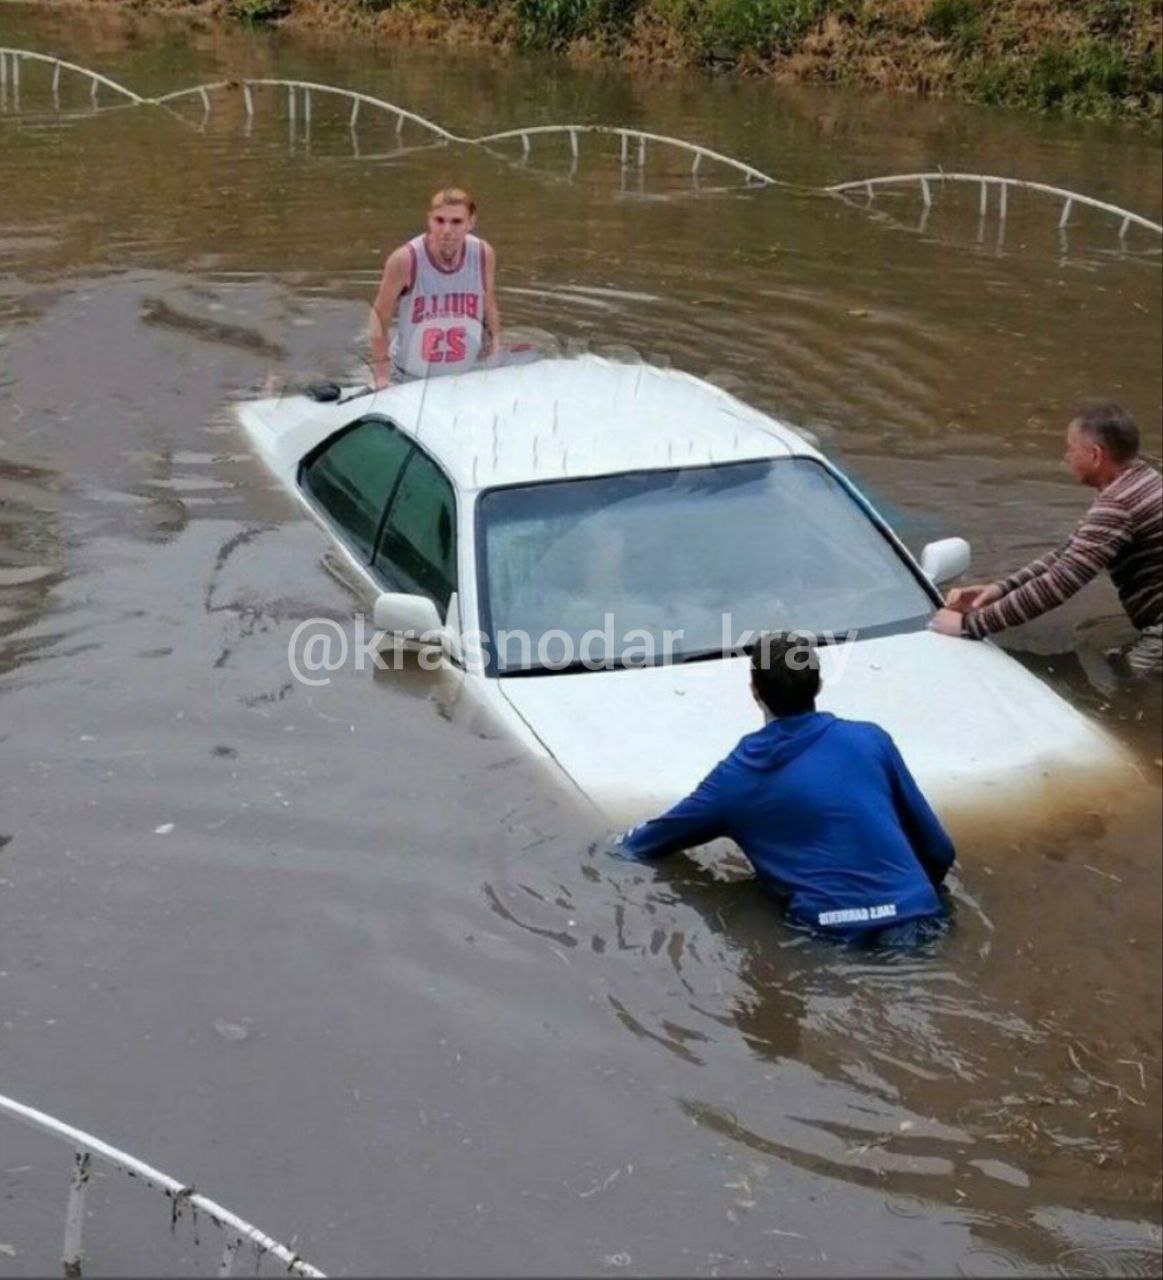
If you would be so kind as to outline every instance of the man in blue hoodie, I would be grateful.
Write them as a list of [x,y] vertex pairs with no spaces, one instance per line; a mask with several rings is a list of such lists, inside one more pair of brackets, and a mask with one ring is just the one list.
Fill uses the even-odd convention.
[[765,714],[765,727],[742,738],[732,753],[713,770],[692,794],[663,815],[636,827],[619,840],[619,855],[637,861],[651,861],[722,836],[734,839],[751,862],[761,882],[777,892],[793,922],[850,938],[907,938],[917,927],[899,931],[898,926],[946,914],[936,890],[956,857],[953,844],[917,786],[891,737],[876,724],[842,720],[814,708],[821,682],[815,642],[803,633],[774,633],[758,639],[751,660],[751,692]]

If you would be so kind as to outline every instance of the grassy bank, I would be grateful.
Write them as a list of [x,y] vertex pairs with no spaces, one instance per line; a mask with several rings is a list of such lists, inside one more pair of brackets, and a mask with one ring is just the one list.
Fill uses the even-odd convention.
[[550,49],[578,58],[610,57],[652,64],[701,65],[804,82],[853,84],[888,90],[959,97],[987,103],[1094,116],[1159,119],[1163,97],[1162,0],[855,0],[118,0],[137,9],[194,7],[240,21],[364,29],[393,37]]

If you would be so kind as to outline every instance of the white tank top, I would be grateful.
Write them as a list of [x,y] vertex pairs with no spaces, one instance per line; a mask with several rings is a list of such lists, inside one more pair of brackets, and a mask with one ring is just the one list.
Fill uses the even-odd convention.
[[412,377],[427,377],[462,372],[472,367],[482,348],[485,312],[484,252],[479,238],[467,235],[459,264],[448,269],[439,265],[429,250],[423,233],[408,242],[411,264],[411,281],[398,303],[396,329],[390,350],[395,366]]

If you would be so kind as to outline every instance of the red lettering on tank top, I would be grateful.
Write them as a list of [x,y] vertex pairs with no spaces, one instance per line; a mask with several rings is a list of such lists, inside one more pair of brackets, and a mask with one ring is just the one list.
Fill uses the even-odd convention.
[[455,327],[447,331],[447,348],[445,358],[447,362],[451,363],[463,361],[467,354],[466,331],[463,327]]
[[475,320],[479,318],[481,297],[478,293],[452,292],[451,293],[430,295],[415,295],[412,300],[411,311],[411,322],[418,325],[426,321],[448,318],[460,318],[464,317]]
[[421,336],[421,357],[426,364],[457,363],[467,359],[467,333],[464,327],[459,326],[447,329],[436,326],[424,330]]
[[441,346],[443,335],[443,331],[438,328],[430,328],[423,331],[421,343],[421,358],[427,363],[432,364],[444,362],[444,356]]

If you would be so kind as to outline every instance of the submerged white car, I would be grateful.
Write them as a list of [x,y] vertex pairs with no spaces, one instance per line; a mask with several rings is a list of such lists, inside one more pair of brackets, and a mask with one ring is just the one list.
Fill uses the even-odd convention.
[[331,535],[374,608],[375,626],[437,648],[474,708],[560,771],[614,823],[640,819],[684,796],[761,719],[749,694],[746,642],[762,630],[795,628],[824,635],[822,710],[880,723],[893,735],[923,788],[943,811],[1040,792],[1077,774],[1093,780],[1131,767],[1118,743],[993,644],[949,639],[925,629],[942,598],[937,586],[968,569],[969,545],[957,538],[928,545],[917,562],[858,490],[801,435],[709,384],[679,372],[583,357],[471,372],[323,403],[303,395],[241,405],[240,418],[261,458]]

